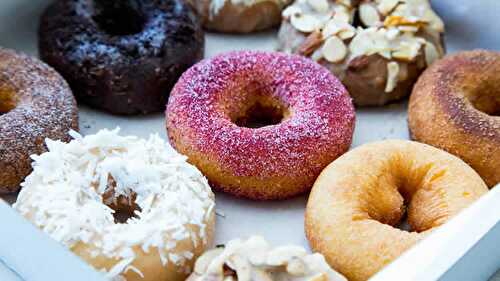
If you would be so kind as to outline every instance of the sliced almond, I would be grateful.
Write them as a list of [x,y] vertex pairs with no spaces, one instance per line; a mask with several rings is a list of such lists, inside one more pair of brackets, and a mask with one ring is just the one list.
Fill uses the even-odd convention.
[[252,281],[253,280],[264,281],[273,281],[273,279],[271,275],[265,271],[261,269],[255,268],[252,273],[253,277]]
[[306,37],[305,41],[300,45],[298,49],[298,53],[304,56],[308,56],[310,55],[316,50],[320,47],[323,42],[323,38],[322,34],[318,31],[314,31]]
[[424,49],[425,58],[427,66],[429,66],[435,61],[440,58],[440,55],[435,45],[430,42],[426,42]]
[[352,13],[344,6],[336,6],[334,9],[334,13],[333,18],[341,22],[350,23],[351,23],[352,19]]
[[385,90],[387,93],[391,92],[396,88],[398,80],[399,68],[399,64],[396,62],[389,62],[387,65],[387,80]]
[[241,256],[236,254],[234,254],[228,257],[226,264],[227,266],[235,271],[238,277],[238,281],[250,281],[251,279],[251,266],[248,260]]
[[201,257],[197,259],[195,263],[194,270],[197,274],[203,274],[207,271],[208,267],[213,260],[218,256],[222,254],[224,250],[223,248],[218,248],[211,250],[204,253]]
[[278,266],[285,265],[293,258],[297,258],[295,257],[301,258],[305,256],[306,252],[304,248],[296,246],[282,246],[284,247],[279,247],[269,252],[267,259],[267,264],[271,266]]
[[343,41],[339,38],[335,36],[332,36],[326,40],[322,48],[324,58],[330,62],[335,63],[342,61],[346,56],[347,54],[347,48]]
[[319,27],[321,23],[315,16],[307,14],[300,14],[291,17],[291,24],[299,31],[307,33],[312,32],[319,28]]
[[378,5],[377,7],[380,12],[384,15],[386,15],[393,11],[396,6],[399,2],[401,0],[381,0]]
[[373,4],[366,2],[362,4],[361,4],[359,8],[359,13],[361,21],[364,25],[369,27],[376,26],[381,23],[380,15],[379,14],[377,10]]
[[398,48],[393,52],[392,53],[392,57],[393,57],[400,60],[409,62],[413,60],[418,54],[420,50],[421,46],[417,41],[412,41],[408,42],[406,41],[402,41],[404,42],[400,42]]
[[334,18],[327,22],[322,30],[322,34],[323,38],[327,38],[333,35],[336,35],[342,32],[346,32],[347,34],[351,34],[353,35],[347,38],[354,36],[355,32],[355,28],[348,23]]
[[440,32],[444,32],[445,31],[445,27],[444,23],[440,17],[431,9],[428,9],[424,14],[423,18],[429,21],[429,24],[431,28],[436,30]]
[[328,4],[327,0],[307,0],[307,3],[316,11],[320,13],[324,13],[328,12],[329,5]]
[[315,275],[308,279],[306,280],[309,281],[328,281],[328,277],[326,273],[320,273],[316,275]]
[[405,32],[409,32],[414,33],[418,32],[419,29],[418,26],[402,25],[397,27],[400,31]]
[[310,58],[315,61],[317,62],[321,60],[322,58],[323,60],[323,53],[321,48],[320,48],[316,50],[311,54]]
[[297,16],[303,13],[301,9],[297,6],[293,5],[288,7],[284,10],[283,9],[282,15],[285,19],[289,19],[293,16]]
[[306,272],[306,266],[304,262],[300,259],[296,258],[292,258],[288,263],[286,269],[289,274],[296,276],[301,276],[305,274]]
[[340,31],[337,35],[340,39],[345,40],[349,39],[355,36],[356,33],[355,32],[354,28],[349,30],[344,30]]

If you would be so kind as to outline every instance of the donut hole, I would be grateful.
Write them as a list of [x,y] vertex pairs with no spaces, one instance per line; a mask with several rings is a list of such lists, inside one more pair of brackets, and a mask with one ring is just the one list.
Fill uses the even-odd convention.
[[259,128],[274,125],[281,123],[287,114],[285,107],[276,100],[268,99],[258,99],[253,103],[249,105],[243,110],[241,115],[238,116],[232,121],[237,125],[241,127],[252,128]]
[[135,0],[107,1],[108,0],[94,0],[94,4],[95,14],[93,18],[101,30],[112,36],[120,36],[131,35],[139,33],[143,30],[146,22],[146,16],[141,12],[139,1]]
[[12,110],[16,107],[17,101],[16,96],[13,91],[5,87],[0,87],[0,115],[6,114]]
[[117,224],[125,224],[131,218],[138,218],[140,217],[136,214],[141,211],[141,208],[135,203],[137,194],[131,192],[129,196],[121,195],[115,195],[116,182],[110,175],[108,178],[108,186],[103,196],[103,203],[115,211],[113,212],[114,222]]
[[446,216],[446,209],[443,205],[442,195],[439,188],[439,182],[446,173],[446,170],[438,169],[431,164],[424,165],[420,166],[393,159],[392,163],[388,164],[382,172],[372,179],[371,187],[368,190],[363,205],[367,206],[366,212],[370,218],[399,229],[403,231],[420,233],[428,230],[441,224]]
[[242,88],[234,89],[230,89],[230,91],[242,93],[238,97],[240,99],[228,101],[232,106],[227,110],[229,117],[233,123],[240,127],[251,128],[255,129],[279,124],[289,116],[290,114],[288,107],[278,98],[273,95],[273,89],[268,85],[261,82],[254,81],[243,85]]
[[498,92],[498,88],[491,85],[483,85],[479,89],[468,95],[468,99],[475,108],[480,111],[489,115],[494,116],[500,116],[500,93]]

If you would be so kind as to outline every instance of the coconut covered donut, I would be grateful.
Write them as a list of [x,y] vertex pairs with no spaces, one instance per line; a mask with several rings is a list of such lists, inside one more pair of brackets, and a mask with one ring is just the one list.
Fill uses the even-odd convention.
[[196,168],[186,163],[186,158],[169,149],[167,144],[157,136],[151,136],[148,140],[119,136],[117,130],[111,131],[103,130],[94,135],[83,137],[73,132],[74,140],[69,143],[47,140],[48,152],[34,158],[34,171],[26,180],[14,208],[34,224],[98,270],[104,271],[111,280],[130,280],[152,281],[164,280],[183,281],[191,271],[195,260],[211,244],[214,228],[214,198],[206,180]]
[[[345,154],[328,166],[321,174],[314,185],[306,208],[305,223],[306,234],[313,250],[323,254],[330,265],[352,281],[366,280],[426,236],[433,229],[443,224],[488,191],[487,187],[477,173],[460,159],[446,152],[425,144],[410,141],[390,140],[363,145]],[[412,232],[396,228],[405,214]]]
[[242,51],[225,54],[201,62],[183,74],[171,94],[167,108],[167,128],[170,142],[179,152],[188,156],[190,162],[197,166],[209,180],[212,186],[220,190],[239,196],[257,200],[283,199],[308,191],[323,168],[350,148],[354,128],[355,112],[350,98],[344,87],[328,70],[313,62],[302,57],[276,53]]
[[411,97],[408,112],[409,128],[413,139],[441,148],[461,158],[475,169],[490,187],[500,182],[500,93],[497,89],[500,85],[500,52],[476,50],[455,54],[437,62],[423,74],[416,84]]
[[283,11],[283,21],[279,34],[279,50],[307,56],[325,66],[341,80],[353,98],[356,105],[363,106],[371,106],[382,105],[402,98],[408,95],[421,72],[435,60],[443,56],[445,51],[442,42],[444,27],[442,20],[433,12],[428,0],[369,0],[365,1],[345,0],[297,0]]
[[51,68],[38,60],[11,50],[0,48],[0,193],[16,192],[24,178],[31,172],[31,162],[30,155],[42,153],[46,150],[44,143],[45,138],[68,140],[70,136],[66,133],[71,129],[78,130],[78,113],[75,100],[69,87],[62,77]]
[[270,28],[279,24],[281,20],[281,13],[283,9],[291,0],[186,0],[192,5],[202,18],[202,21],[207,29],[223,32],[247,33],[255,31],[258,31]]
[[312,254],[308,254],[304,248],[297,246],[291,245],[276,247],[271,247],[265,239],[259,236],[253,236],[246,240],[237,239],[229,241],[227,245],[216,248],[205,253],[196,261],[194,272],[186,281],[242,281],[246,280],[267,281],[281,280],[292,281],[348,281],[342,275],[331,269],[321,254],[316,253]]

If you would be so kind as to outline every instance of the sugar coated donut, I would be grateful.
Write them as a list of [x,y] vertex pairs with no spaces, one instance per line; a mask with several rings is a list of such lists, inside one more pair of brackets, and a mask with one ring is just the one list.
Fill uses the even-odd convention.
[[38,60],[11,50],[0,48],[0,193],[8,193],[17,191],[21,182],[31,172],[31,162],[30,155],[45,152],[44,139],[47,138],[66,140],[70,137],[67,133],[70,129],[78,130],[78,115],[75,100],[66,82],[55,71]]
[[348,281],[343,276],[332,269],[327,263],[322,255],[317,253],[312,254],[308,254],[303,247],[292,245],[273,247],[262,237],[258,236],[252,236],[246,240],[236,239],[229,241],[226,245],[220,246],[204,253],[196,262],[194,271],[186,281],[243,281],[247,280],[264,281],[284,280],[297,281]]
[[[313,250],[323,254],[331,266],[343,274],[351,281],[366,280],[426,236],[433,229],[443,224],[488,191],[487,187],[477,173],[460,159],[444,151],[421,143],[399,140],[389,140],[363,145],[343,155],[325,169],[314,184],[306,209],[305,224],[306,233]],[[412,232],[395,228],[405,214]]]
[[187,0],[195,9],[201,17],[204,25],[208,29],[223,32],[245,33],[263,30],[279,25],[281,18],[282,9],[292,0]]
[[282,199],[308,191],[323,168],[343,153],[350,147],[354,127],[355,115],[351,99],[342,84],[323,67],[302,57],[276,53],[242,51],[225,54],[200,62],[185,73],[176,85],[170,97],[166,112],[168,133],[171,144],[180,152],[188,156],[190,162],[194,164],[204,173],[215,188],[239,196],[259,200]]
[[461,158],[475,169],[487,184],[491,187],[500,182],[500,93],[498,89],[500,85],[500,52],[481,50],[463,52],[449,56],[437,62],[423,74],[416,84],[410,99],[408,114],[409,128],[413,139],[441,148]]
[[39,31],[39,49],[41,58],[61,73],[71,86],[79,102],[116,114],[142,114],[163,111],[171,88],[183,72],[203,57],[204,49],[204,35],[201,25],[190,6],[182,0],[122,0],[118,1],[100,0],[57,0],[49,6],[42,16]]
[[353,98],[355,104],[359,106],[373,106],[382,105],[408,96],[418,77],[425,68],[437,59],[443,56],[445,51],[442,39],[445,30],[443,22],[432,9],[429,0],[383,0],[295,0],[293,4],[287,7],[283,12],[283,21],[279,34],[279,50],[304,55],[325,66],[341,80]]
[[104,272],[111,280],[144,281],[156,281],[160,280],[183,281],[191,271],[195,260],[211,244],[215,223],[213,194],[206,180],[195,167],[185,162],[186,158],[178,154],[157,136],[151,136],[148,140],[119,136],[117,130],[111,131],[103,130],[94,135],[83,137],[73,132],[74,140],[69,143],[47,140],[48,152],[34,158],[34,172],[27,177],[14,208],[50,236],[64,245],[96,269]]

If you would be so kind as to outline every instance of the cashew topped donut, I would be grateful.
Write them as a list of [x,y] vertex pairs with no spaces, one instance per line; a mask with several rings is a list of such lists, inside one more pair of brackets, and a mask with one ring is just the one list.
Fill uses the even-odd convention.
[[208,29],[223,32],[246,33],[267,29],[279,25],[281,18],[281,13],[283,9],[291,0],[187,0],[195,9],[201,17],[204,25]]
[[[367,280],[373,275],[423,238],[435,228],[443,224],[488,191],[487,186],[475,171],[460,159],[446,152],[425,144],[400,140],[391,140],[367,144],[350,151],[337,159],[324,170],[314,184],[306,209],[305,223],[306,233],[313,250],[323,254],[330,265],[352,281]],[[402,230],[396,227],[405,215],[412,231]]]
[[36,59],[14,51],[0,48],[0,193],[16,192],[19,188],[21,181],[31,172],[31,162],[30,155],[42,153],[46,150],[44,143],[45,138],[49,138],[61,140],[68,140],[70,136],[66,133],[71,129],[78,130],[78,114],[75,100],[67,84],[61,76],[48,66]]
[[305,249],[299,246],[291,245],[272,247],[263,237],[257,236],[252,236],[246,240],[236,239],[229,241],[226,245],[220,246],[205,253],[196,261],[194,271],[186,281],[223,281],[227,280],[240,281],[248,280],[263,281],[283,280],[298,281],[348,281],[342,275],[331,269],[321,254],[316,253],[312,254],[308,254]]
[[409,128],[413,139],[441,148],[459,157],[473,167],[490,187],[500,182],[500,93],[498,89],[500,85],[500,52],[479,50],[458,53],[447,57],[437,62],[420,77],[413,91],[410,101],[408,113]]
[[433,11],[428,0],[403,0],[399,1],[389,0],[369,0],[365,1],[343,0],[297,0],[283,11],[283,21],[279,34],[279,50],[303,55],[312,59],[325,66],[341,80],[353,98],[355,104],[359,106],[377,106],[398,100],[409,95],[413,86],[421,72],[434,61],[443,56],[445,51],[442,41],[444,30],[444,23]]
[[190,161],[202,171],[214,188],[239,196],[259,200],[282,199],[308,191],[323,168],[329,163],[349,149],[352,139],[355,117],[351,99],[343,86],[328,70],[313,62],[302,57],[276,53],[243,51],[224,54],[202,61],[185,72],[172,91],[167,108],[167,129],[170,142],[179,152],[188,156]]
[[35,225],[68,248],[99,271],[103,271],[110,280],[137,281],[156,281],[160,280],[183,281],[191,271],[195,260],[212,242],[215,221],[214,198],[207,181],[197,169],[186,162],[186,158],[167,146],[166,142],[154,135],[147,139],[119,136],[117,131],[103,130],[94,135],[83,137],[73,132],[74,140],[69,143],[47,140],[49,152],[34,157],[34,172],[27,177],[14,208]]
[[144,114],[163,111],[171,89],[182,73],[204,56],[204,34],[202,28],[191,7],[182,0],[121,0],[117,1],[101,0],[57,0],[49,6],[42,16],[39,31],[39,49],[41,58],[60,72],[70,85],[78,101],[114,114]]

